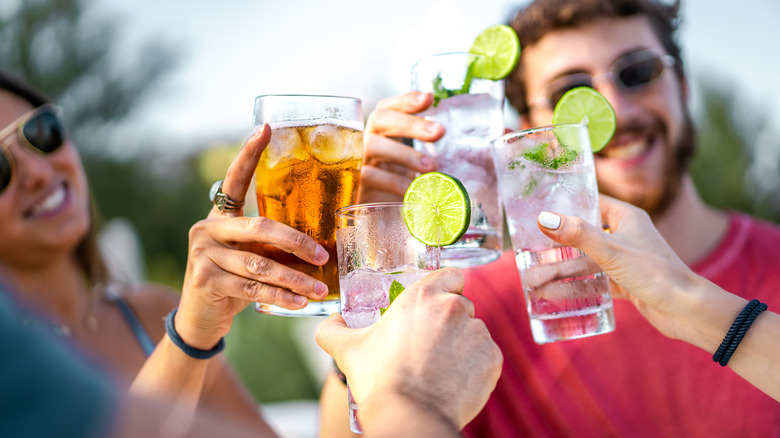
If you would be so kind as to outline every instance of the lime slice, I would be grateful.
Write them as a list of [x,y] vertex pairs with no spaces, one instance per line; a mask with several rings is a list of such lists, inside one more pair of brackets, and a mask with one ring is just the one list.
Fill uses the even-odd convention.
[[495,25],[488,28],[478,35],[468,53],[480,55],[472,66],[471,72],[474,77],[492,80],[499,80],[508,76],[514,68],[520,56],[520,46],[518,37],[512,28],[506,25]]
[[604,148],[612,138],[615,132],[616,122],[614,110],[606,99],[598,92],[592,88],[582,86],[568,91],[564,94],[556,105],[553,114],[553,124],[572,123],[585,123],[588,127],[591,150],[597,152]]
[[406,192],[404,198],[404,220],[412,236],[429,246],[445,246],[456,242],[464,235],[468,228],[471,214],[471,208],[469,196],[465,188],[459,180],[452,176],[438,172],[423,173],[413,180]]

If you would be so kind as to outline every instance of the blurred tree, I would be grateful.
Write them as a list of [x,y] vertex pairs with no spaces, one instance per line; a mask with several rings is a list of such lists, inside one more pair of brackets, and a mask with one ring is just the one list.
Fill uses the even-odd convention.
[[707,77],[698,81],[701,91],[701,111],[695,115],[697,132],[697,150],[691,165],[691,172],[702,197],[708,204],[718,207],[736,209],[780,224],[780,144],[780,136],[772,130],[766,113],[753,103],[740,101],[739,88],[727,80]]
[[101,128],[125,119],[153,88],[178,62],[177,50],[164,40],[150,38],[138,50],[130,51],[119,50],[121,26],[117,18],[90,14],[87,0],[10,0],[0,11],[0,62],[3,68],[15,73],[63,106],[73,140],[82,152],[98,153],[103,150],[104,139],[95,133],[104,132]]

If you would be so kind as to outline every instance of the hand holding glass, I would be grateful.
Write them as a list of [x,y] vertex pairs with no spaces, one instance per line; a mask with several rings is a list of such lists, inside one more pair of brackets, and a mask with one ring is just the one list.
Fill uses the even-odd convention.
[[608,278],[590,258],[578,249],[561,245],[547,237],[538,229],[537,218],[540,212],[547,211],[580,217],[594,225],[601,224],[594,164],[586,125],[555,125],[508,134],[493,141],[493,151],[511,239],[522,282],[534,340],[539,344],[612,332],[615,325]]
[[363,148],[363,120],[360,100],[342,97],[323,96],[269,95],[256,98],[253,130],[268,122],[273,131],[271,139],[259,162],[255,175],[259,215],[285,224],[304,232],[313,238],[328,251],[330,258],[324,266],[317,266],[304,262],[294,255],[266,245],[261,250],[263,254],[274,260],[303,272],[325,283],[329,289],[329,295],[322,301],[311,301],[301,310],[291,310],[267,304],[256,304],[257,312],[286,316],[326,316],[339,310],[339,288],[336,251],[334,213],[337,209],[351,204],[355,201]]
[[[341,312],[349,328],[361,328],[371,325],[379,319],[383,310],[389,306],[389,293],[392,288],[408,287],[439,267],[440,248],[425,245],[408,232],[403,213],[404,208],[414,208],[400,203],[378,203],[350,206],[339,210],[336,214],[336,234],[339,275],[341,290]],[[349,398],[351,431],[361,433],[357,417],[357,407],[350,393]]]

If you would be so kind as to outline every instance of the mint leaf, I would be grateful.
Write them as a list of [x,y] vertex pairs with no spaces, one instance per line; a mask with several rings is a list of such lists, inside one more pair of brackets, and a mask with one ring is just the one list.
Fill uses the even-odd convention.
[[[575,150],[561,146],[558,150],[551,150],[548,143],[541,143],[531,150],[524,153],[523,156],[527,160],[535,162],[545,167],[556,170],[566,166],[573,162],[577,157],[577,153]],[[514,161],[509,164],[509,169],[514,169],[519,163],[519,161]]]
[[442,81],[441,74],[438,74],[432,81],[434,100],[433,107],[437,107],[438,103],[442,100],[457,95],[469,93],[472,81],[474,77],[472,70],[476,60],[474,57],[469,63],[463,85],[462,85],[460,89],[447,89],[442,86]]
[[379,309],[382,316],[387,310],[392,303],[405,289],[403,285],[397,281],[393,280],[388,293],[389,299],[389,303],[387,307]]

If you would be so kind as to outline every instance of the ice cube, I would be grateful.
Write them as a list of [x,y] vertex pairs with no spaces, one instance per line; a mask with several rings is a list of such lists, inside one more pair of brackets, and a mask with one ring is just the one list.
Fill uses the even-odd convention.
[[347,144],[343,135],[345,129],[334,125],[325,124],[317,126],[312,129],[308,132],[308,142],[313,155],[321,162],[327,164],[336,164],[346,160],[353,155],[353,148],[351,144]]
[[262,155],[262,159],[265,163],[266,168],[284,167],[289,166],[297,162],[306,160],[309,156],[305,149],[297,128],[291,127],[289,128],[279,128],[273,129],[271,138],[269,143]]
[[358,311],[344,311],[343,314],[348,327],[353,328],[361,328],[369,326],[376,322],[381,315],[380,309],[362,309]]

